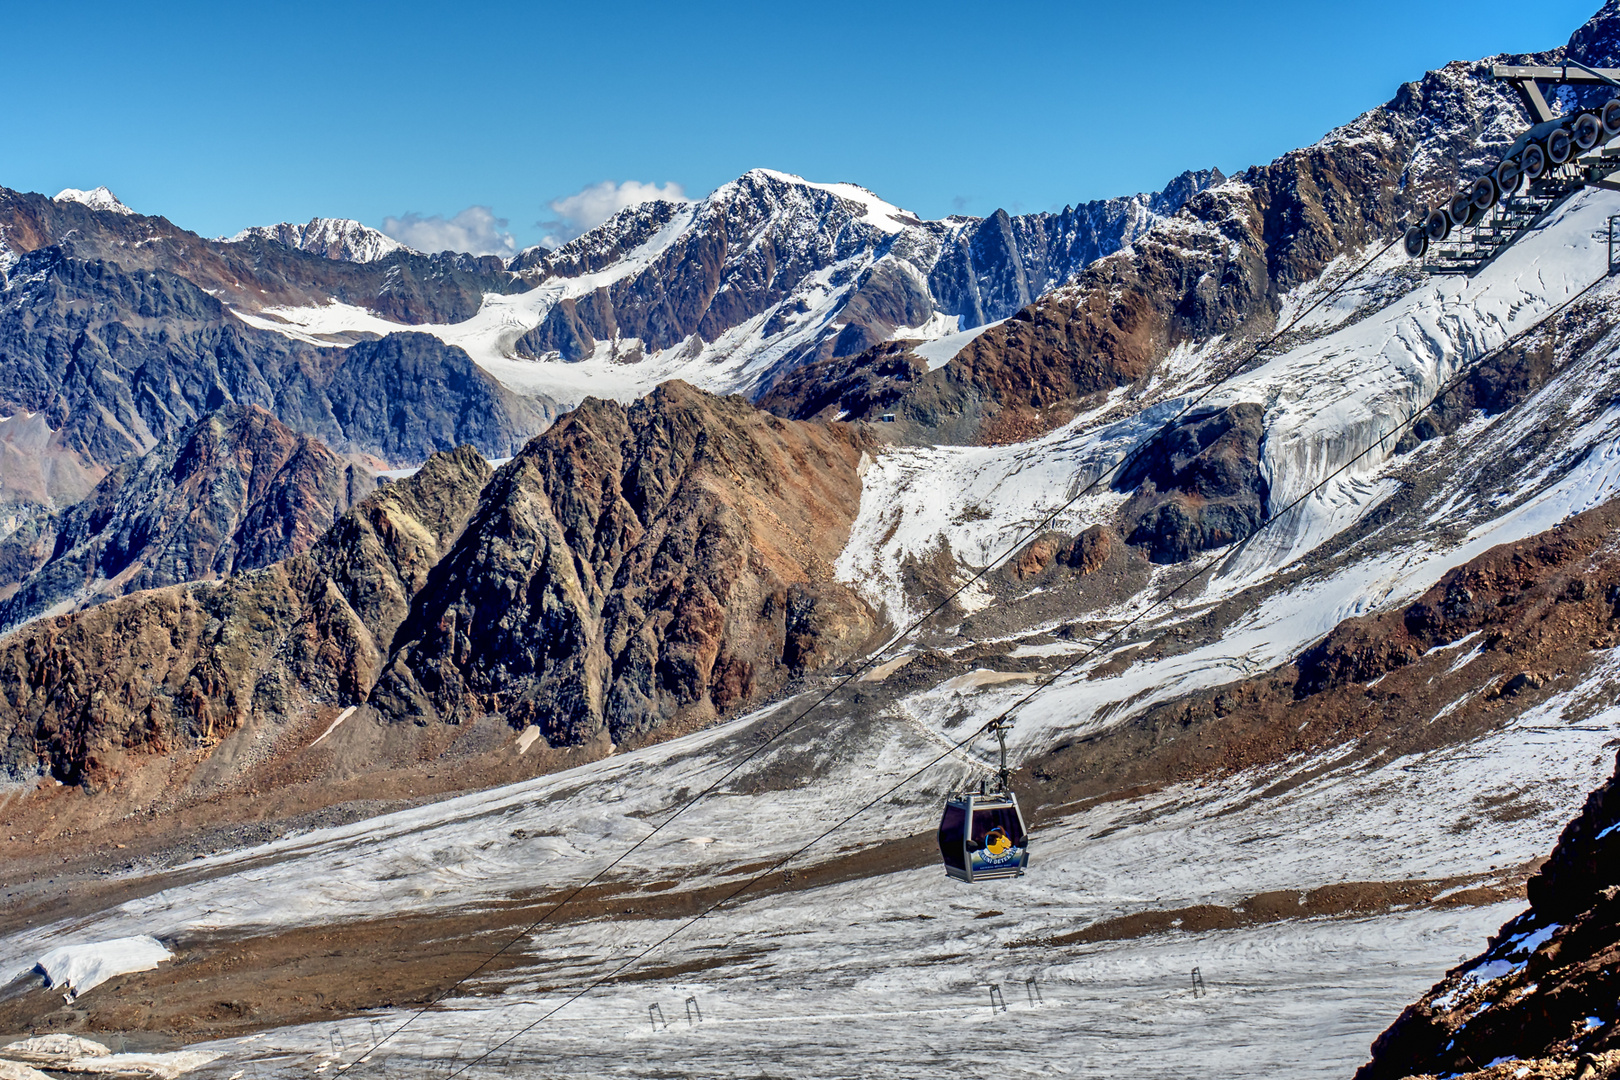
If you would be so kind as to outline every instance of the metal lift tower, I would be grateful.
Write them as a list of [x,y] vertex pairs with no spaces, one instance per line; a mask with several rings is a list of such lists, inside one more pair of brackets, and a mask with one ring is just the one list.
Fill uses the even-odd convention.
[[1425,259],[1426,268],[1437,273],[1476,274],[1521,236],[1544,221],[1553,210],[1585,186],[1620,190],[1609,177],[1620,169],[1620,148],[1608,148],[1620,138],[1620,95],[1598,109],[1578,110],[1554,117],[1543,91],[1543,85],[1607,85],[1620,91],[1620,69],[1594,69],[1572,62],[1556,66],[1494,66],[1493,77],[1514,83],[1534,124],[1514,142],[1495,169],[1466,186],[1448,202],[1431,209],[1421,224],[1409,228],[1404,245],[1409,256]]

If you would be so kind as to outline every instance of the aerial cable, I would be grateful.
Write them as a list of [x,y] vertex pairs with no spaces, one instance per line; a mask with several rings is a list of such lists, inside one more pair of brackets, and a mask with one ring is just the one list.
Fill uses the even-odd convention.
[[975,736],[1002,727],[1009,722],[1013,714],[1041,691],[1047,689],[1160,606],[1166,603],[1207,573],[1224,569],[1261,531],[1284,517],[1320,491],[1329,483],[1385,444],[1392,437],[1398,438],[1446,394],[1477,369],[1480,364],[1541,327],[1602,283],[1607,278],[1606,273],[1548,312],[1533,324],[1510,336],[1497,346],[1485,352],[1460,369],[1402,423],[1380,436],[1360,452],[1325,476],[1313,486],[1256,526],[1245,536],[1233,544],[1222,557],[1195,571],[1061,669],[1036,686],[975,732]]
[[[1023,533],[996,558],[971,574],[968,580],[902,629],[863,662],[843,676],[783,726],[725,770],[718,778],[674,810],[670,815],[580,885],[552,905],[489,956],[436,995],[381,1038],[355,1064],[360,1063],[512,949],[583,892],[597,882],[781,738],[796,728],[813,712],[856,679],[1057,520],[1069,508],[1162,438],[1176,423],[1329,300],[1331,300],[1401,240],[1397,236],[1287,323],[1253,348],[1241,361],[1231,365],[1152,434]],[[974,734],[945,753],[952,754],[981,732]]]
[[1254,528],[1210,566],[1197,569],[1170,590],[996,716],[798,848],[779,859],[606,974],[594,980],[509,1037],[447,1074],[445,1080],[451,1080],[510,1044],[606,982],[612,980],[708,915],[771,875],[923,775],[985,733],[1004,731],[1013,713],[1055,683],[1157,607],[1162,606],[1210,570],[1224,567],[1250,540],[1275,523],[1393,437],[1398,438],[1443,397],[1487,360],[1541,327],[1603,283],[1606,276],[1598,278],[1532,324],[1469,362],[1438,388],[1428,401],[1400,423]]

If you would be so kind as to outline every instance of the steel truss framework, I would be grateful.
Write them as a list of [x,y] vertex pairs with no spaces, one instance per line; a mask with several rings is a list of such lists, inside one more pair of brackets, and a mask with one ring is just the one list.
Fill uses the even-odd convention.
[[[1620,191],[1620,184],[1609,178],[1620,170],[1620,139],[1604,138],[1588,152],[1572,154],[1564,164],[1548,167],[1540,177],[1516,193],[1504,197],[1470,223],[1454,225],[1447,238],[1427,244],[1425,266],[1431,272],[1472,275],[1484,268],[1521,236],[1542,222],[1561,204],[1586,186]],[[1592,69],[1576,64],[1552,66],[1497,65],[1491,70],[1494,78],[1513,83],[1535,124],[1547,124],[1559,119],[1552,113],[1542,87],[1546,85],[1609,85],[1620,89],[1620,69]]]

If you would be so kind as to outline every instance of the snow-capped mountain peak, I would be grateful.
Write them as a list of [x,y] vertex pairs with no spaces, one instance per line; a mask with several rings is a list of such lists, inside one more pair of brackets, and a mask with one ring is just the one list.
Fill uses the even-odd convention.
[[55,202],[77,202],[95,209],[125,215],[131,215],[136,213],[123,203],[106,186],[98,186],[89,190],[69,188],[63,190],[53,197]]
[[[1183,175],[1162,192],[1099,201],[1053,213],[928,221],[854,184],[816,182],[773,169],[755,168],[695,201],[656,199],[623,208],[593,229],[554,250],[531,247],[506,264],[529,289],[486,298],[478,316],[453,327],[420,327],[467,350],[481,366],[512,388],[572,402],[590,394],[632,400],[665,380],[679,378],[711,391],[757,394],[778,375],[814,360],[855,354],[884,341],[934,339],[1005,319],[1100,256],[1117,250],[1220,178],[1212,169]],[[337,306],[278,311],[263,327],[322,341],[339,332],[386,333],[388,324],[355,307]],[[285,243],[310,248],[307,239],[275,236]]]
[[860,208],[859,217],[884,232],[898,233],[908,226],[925,224],[918,215],[887,202],[866,188],[850,183],[823,183],[811,181],[793,174],[757,167],[746,175],[828,192],[847,204]]
[[321,255],[329,259],[356,262],[372,262],[398,251],[410,251],[405,245],[378,230],[351,219],[317,217],[304,224],[284,222],[275,225],[250,227],[230,238],[230,242],[242,242],[254,239],[271,240],[292,248]]

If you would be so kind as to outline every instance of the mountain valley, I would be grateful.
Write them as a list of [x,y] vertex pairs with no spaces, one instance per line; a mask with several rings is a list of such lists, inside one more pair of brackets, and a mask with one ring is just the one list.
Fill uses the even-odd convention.
[[[0,194],[0,1025],[11,1037],[80,1036],[99,1050],[0,1049],[16,1068],[234,1080],[315,1075],[935,1076],[989,1074],[1547,1078],[1620,1076],[1613,978],[1620,648],[1620,297],[1604,238],[1620,194],[1595,185],[1575,193],[1473,276],[1442,274],[1400,252],[1401,229],[1495,160],[1531,120],[1492,64],[1620,64],[1620,3],[1611,0],[1560,49],[1447,64],[1311,145],[1232,175],[1194,168],[1155,192],[1031,214],[925,220],[861,188],[755,168],[700,199],[641,201],[564,244],[502,257],[420,252],[354,220],[323,217],[207,240],[97,190]],[[1032,847],[1027,875],[969,885],[943,877],[935,833],[943,798],[995,779],[993,724],[1001,720]],[[1610,93],[1563,89],[1552,104],[1569,111]],[[1019,1055],[963,1029],[1015,1031]]]

